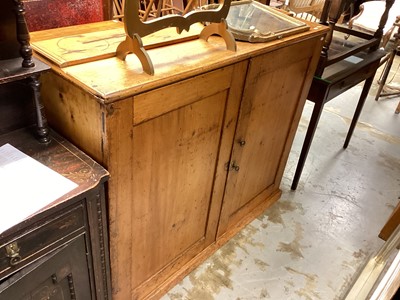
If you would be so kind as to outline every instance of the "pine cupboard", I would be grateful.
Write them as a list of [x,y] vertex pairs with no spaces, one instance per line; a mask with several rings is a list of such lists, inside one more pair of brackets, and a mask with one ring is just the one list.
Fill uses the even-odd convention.
[[[279,185],[322,45],[326,28],[312,25],[310,31],[272,42],[255,44],[238,42],[238,52],[226,51],[224,42],[219,37],[211,37],[208,43],[199,39],[148,50],[155,68],[155,76],[144,74],[135,56],[128,56],[125,63],[114,57],[62,68],[52,64],[53,72],[43,75],[42,94],[49,123],[108,169],[111,176],[108,184],[111,276],[113,299],[148,299],[158,298],[243,227],[280,197]],[[53,31],[33,33],[34,42],[52,37]],[[83,25],[73,28],[78,33],[97,29]],[[65,35],[70,35],[73,29],[66,29]],[[100,30],[106,28],[108,23],[104,22]]]

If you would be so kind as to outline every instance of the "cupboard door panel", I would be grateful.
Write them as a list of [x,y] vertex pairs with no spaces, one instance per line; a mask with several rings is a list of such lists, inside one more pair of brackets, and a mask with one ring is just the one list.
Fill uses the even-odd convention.
[[251,60],[249,69],[248,78],[246,82],[231,160],[231,166],[227,182],[219,234],[223,233],[230,223],[236,223],[247,212],[251,210],[275,192],[279,192],[280,176],[280,169],[284,167],[286,159],[286,146],[293,124],[293,120],[297,111],[304,84],[304,79],[308,70],[312,54],[312,50],[306,50],[307,42],[299,45],[289,53],[287,49],[257,57]]
[[139,232],[141,236],[133,234],[132,255],[136,261],[136,267],[132,272],[136,282],[141,283],[178,257],[193,247],[203,248],[214,239],[206,236],[209,211],[211,203],[212,186],[217,159],[227,96],[227,90],[224,91],[151,120],[134,127],[133,134],[133,188],[132,219],[134,232]]

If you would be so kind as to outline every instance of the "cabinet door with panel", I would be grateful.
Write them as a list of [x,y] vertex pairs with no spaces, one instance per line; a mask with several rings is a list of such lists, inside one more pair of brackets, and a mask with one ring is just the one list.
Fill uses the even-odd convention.
[[[124,218],[128,206],[121,207],[122,211],[116,214],[117,206],[111,204],[111,216],[119,216],[113,222],[131,222],[131,235],[121,242],[122,235],[115,239],[111,238],[111,252],[118,255],[116,268],[124,267],[126,263],[125,257],[133,259],[130,278],[134,297],[146,292],[146,285],[155,287],[160,278],[164,278],[161,282],[178,270],[191,259],[215,240],[226,172],[216,173],[217,165],[223,172],[223,166],[229,159],[244,78],[246,63],[241,63],[160,88],[134,97],[133,104],[132,158],[130,163],[117,165],[128,167],[132,177],[129,214]],[[110,200],[120,202],[122,197]],[[110,223],[112,232],[114,223]],[[119,112],[123,111],[115,107]]]
[[0,300],[30,300],[53,299],[94,299],[91,293],[89,272],[86,254],[86,247],[84,237],[85,236],[81,235],[62,248],[49,254],[33,264],[27,267],[1,284],[0,285]]
[[280,195],[279,185],[297,124],[298,115],[305,101],[304,97],[305,81],[311,69],[310,65],[315,47],[315,40],[311,40],[252,58],[250,61],[234,143],[220,223],[219,234],[224,233],[226,229],[239,222],[245,216],[269,197],[271,197],[270,203]]

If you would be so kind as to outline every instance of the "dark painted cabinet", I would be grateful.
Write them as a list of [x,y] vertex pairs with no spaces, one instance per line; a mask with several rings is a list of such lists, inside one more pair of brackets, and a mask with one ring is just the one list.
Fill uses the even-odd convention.
[[[1,226],[0,239],[0,300],[36,300],[51,299],[55,300],[74,299],[80,300],[99,299],[110,299],[110,277],[105,190],[105,184],[108,178],[108,172],[94,161],[56,133],[49,130],[40,99],[39,83],[39,74],[50,69],[48,65],[32,57],[32,51],[29,44],[29,34],[26,27],[22,0],[2,0],[0,15],[0,147],[8,143],[58,173],[66,177],[78,185],[74,189],[14,226]],[[0,210],[5,208],[9,196],[1,196],[0,201]],[[8,213],[12,216],[21,208],[16,202],[14,206]],[[26,182],[21,180],[20,185],[23,189]],[[48,188],[43,181],[43,189]]]
[[85,252],[85,241],[83,236],[79,236],[65,246],[47,255],[31,266],[22,271],[3,285],[8,287],[0,294],[0,298],[5,300],[14,299],[38,300],[47,299],[91,299],[90,289],[87,289],[90,283]]
[[[109,175],[103,168],[55,133],[51,133],[51,142],[47,144],[39,143],[32,135],[28,127],[4,134],[0,136],[0,147],[7,142],[22,151],[78,184],[76,188],[24,221],[0,233],[0,300],[67,299],[110,299],[110,283],[107,224],[104,185]],[[1,199],[0,203],[6,199]]]

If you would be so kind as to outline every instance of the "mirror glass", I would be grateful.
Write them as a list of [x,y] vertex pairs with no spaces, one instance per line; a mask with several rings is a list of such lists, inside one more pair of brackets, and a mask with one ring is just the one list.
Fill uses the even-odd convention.
[[239,40],[254,42],[264,42],[276,39],[282,38],[289,35],[309,30],[309,26],[303,22],[268,6],[267,6],[255,1],[238,1],[236,2],[232,2],[227,18],[228,27],[236,39]]

